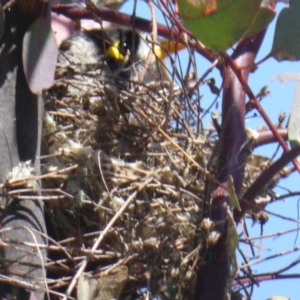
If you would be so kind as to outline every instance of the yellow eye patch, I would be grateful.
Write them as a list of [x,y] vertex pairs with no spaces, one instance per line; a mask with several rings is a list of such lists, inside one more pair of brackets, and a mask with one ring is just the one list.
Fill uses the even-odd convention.
[[118,41],[114,43],[106,49],[106,55],[107,55],[117,61],[124,61],[125,59],[124,55],[120,52],[119,47],[119,41]]

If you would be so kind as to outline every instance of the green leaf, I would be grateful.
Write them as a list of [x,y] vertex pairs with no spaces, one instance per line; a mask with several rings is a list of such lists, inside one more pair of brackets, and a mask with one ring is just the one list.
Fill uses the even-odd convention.
[[243,37],[248,37],[252,36],[257,33],[266,28],[271,22],[274,18],[276,14],[277,13],[273,10],[269,8],[265,7],[260,7],[260,8],[253,22],[246,32]]
[[[231,235],[230,236],[227,251],[228,249],[228,253],[232,259],[235,255],[235,252],[239,244],[239,238],[234,222],[231,222],[229,230]],[[234,224],[234,228],[233,226]]]
[[239,244],[239,238],[235,223],[231,212],[229,208],[228,207],[227,214],[227,225],[228,223],[226,240],[227,248],[226,246],[227,255],[229,256],[233,270],[234,276],[235,276],[238,270],[238,265],[236,255],[236,250]]
[[57,60],[58,48],[54,34],[51,28],[51,6],[45,3],[45,14],[41,14],[39,18],[32,24],[26,33],[23,40],[23,50],[22,55],[24,71],[28,85],[31,91],[36,94],[51,86],[54,80],[54,76]]
[[178,0],[179,12],[184,24],[192,33],[199,40],[211,49],[221,51],[225,50],[234,44],[246,33],[254,21],[260,8],[261,0],[220,0],[216,2],[216,9],[214,12],[206,14],[205,11],[205,7],[202,0],[195,0],[191,3],[192,0]]
[[228,179],[228,187],[229,199],[230,205],[231,207],[235,207],[238,211],[241,211],[240,205],[237,197],[235,191],[233,179],[231,175],[230,175]]
[[289,8],[284,8],[280,13],[277,20],[274,37],[272,49],[273,56],[276,60],[281,61],[286,60],[291,61],[300,60],[300,20],[299,16],[300,8],[300,0],[292,1]]

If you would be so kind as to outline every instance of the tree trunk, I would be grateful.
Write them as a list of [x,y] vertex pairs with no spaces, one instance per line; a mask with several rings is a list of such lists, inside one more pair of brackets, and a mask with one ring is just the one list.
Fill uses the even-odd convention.
[[[40,149],[42,106],[41,97],[31,93],[27,85],[22,66],[22,42],[24,34],[33,20],[27,15],[21,13],[20,8],[16,5],[5,13],[5,32],[1,40],[0,49],[0,155],[0,174],[2,183],[6,182],[8,173],[21,162],[32,160],[37,175],[40,169],[39,159]],[[27,200],[22,201],[13,199],[7,195],[9,188],[3,188],[0,213],[1,235],[1,240],[4,244],[0,244],[0,259],[1,273],[13,279],[18,280],[44,288],[46,279],[42,266],[46,257],[46,249],[38,250],[38,246],[32,247],[23,245],[24,241],[35,244],[46,244],[46,240],[37,232],[46,233],[42,202]],[[18,299],[25,299],[29,297],[30,289],[21,289],[16,281],[10,285],[1,278],[0,295],[9,299],[14,296]],[[44,299],[44,292],[35,292],[36,299]]]

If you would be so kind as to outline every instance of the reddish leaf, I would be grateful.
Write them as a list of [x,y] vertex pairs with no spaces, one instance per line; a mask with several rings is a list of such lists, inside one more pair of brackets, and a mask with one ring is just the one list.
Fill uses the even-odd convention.
[[53,83],[58,51],[58,47],[55,38],[54,34],[51,28],[51,8],[49,4],[44,4],[45,11],[30,27],[26,33],[23,40],[23,66],[28,85],[30,89],[33,93],[38,93],[45,89],[50,87]]

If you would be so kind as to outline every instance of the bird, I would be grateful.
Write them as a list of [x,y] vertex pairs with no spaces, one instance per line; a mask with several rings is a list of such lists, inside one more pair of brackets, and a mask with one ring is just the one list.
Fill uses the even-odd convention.
[[[172,79],[168,71],[166,59],[170,52],[182,49],[182,45],[177,46],[172,41],[161,40],[157,43],[153,43],[149,34],[121,26],[112,26],[104,29],[78,30],[72,36],[61,43],[58,55],[54,86],[44,93],[47,116],[44,122],[44,135],[47,141],[53,140],[46,138],[52,136],[62,128],[72,128],[72,134],[68,134],[69,139],[74,133],[73,141],[85,143],[88,138],[88,133],[94,137],[99,138],[99,131],[107,136],[101,140],[111,140],[111,131],[103,130],[103,126],[111,126],[112,122],[116,126],[134,120],[132,110],[134,103],[140,103],[140,99],[145,103],[150,104],[162,88],[169,87]],[[146,104],[145,109],[150,109]],[[148,93],[152,93],[151,98]]]
[[175,46],[174,42],[167,40],[162,40],[158,43],[151,43],[150,34],[123,27],[116,27],[112,26],[112,28],[108,28],[104,30],[96,29],[82,31],[78,31],[70,38],[64,41],[61,45],[58,59],[59,63],[59,70],[66,69],[72,65],[81,67],[81,71],[85,71],[93,69],[101,70],[102,78],[113,84],[131,80],[137,82],[140,80],[144,85],[154,81],[170,81],[171,78],[167,67],[166,58],[168,54],[184,48],[182,44]]

